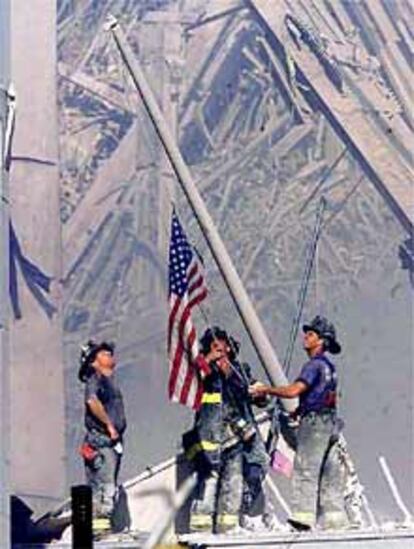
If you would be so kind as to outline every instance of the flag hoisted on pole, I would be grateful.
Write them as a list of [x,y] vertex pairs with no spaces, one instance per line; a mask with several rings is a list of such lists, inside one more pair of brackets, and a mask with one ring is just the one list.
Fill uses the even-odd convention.
[[169,371],[168,391],[170,400],[180,403],[193,409],[198,409],[203,391],[201,379],[194,364],[195,359],[198,354],[198,341],[196,331],[192,321],[192,310],[206,298],[207,294],[202,264],[196,251],[190,244],[174,210],[172,216],[169,255],[169,308],[170,306],[168,333]]

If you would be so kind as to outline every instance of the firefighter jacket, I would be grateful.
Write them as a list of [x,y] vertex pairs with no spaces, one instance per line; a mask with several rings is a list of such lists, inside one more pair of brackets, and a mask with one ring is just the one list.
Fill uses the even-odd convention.
[[233,360],[231,374],[227,377],[221,372],[217,365],[213,363],[207,367],[204,358],[200,355],[197,360],[197,365],[204,375],[203,386],[204,390],[200,407],[195,416],[194,428],[183,435],[183,445],[187,458],[194,463],[197,470],[206,476],[219,469],[223,452],[234,451],[242,452],[244,443],[256,436],[256,428],[248,394],[248,386],[252,381],[249,368]]

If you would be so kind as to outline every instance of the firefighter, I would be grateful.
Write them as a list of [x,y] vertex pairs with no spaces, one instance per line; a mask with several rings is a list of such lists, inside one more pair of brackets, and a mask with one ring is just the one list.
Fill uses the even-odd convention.
[[297,450],[295,458],[293,478],[292,509],[293,513],[289,520],[292,527],[298,530],[307,530],[313,528],[317,522],[325,529],[338,529],[348,525],[344,508],[344,475],[338,444],[338,427],[340,423],[337,417],[336,403],[337,391],[337,378],[336,367],[326,353],[337,354],[341,353],[341,347],[337,340],[334,326],[324,317],[316,316],[310,323],[303,326],[303,346],[310,360],[304,365],[296,381],[290,385],[276,387],[264,386],[255,386],[250,390],[253,395],[271,395],[283,398],[301,398],[297,413],[300,422],[297,433]]
[[200,354],[196,361],[196,365],[204,378],[203,385],[204,390],[201,405],[195,416],[194,428],[183,435],[183,445],[187,458],[193,462],[198,474],[197,494],[192,504],[190,516],[190,531],[206,531],[220,533],[238,529],[243,486],[242,463],[243,438],[248,439],[255,431],[254,425],[244,422],[238,406],[234,388],[230,381],[232,369],[230,362],[226,356],[230,347],[230,340],[228,334],[218,326],[207,329],[200,341]]
[[106,342],[98,343],[90,341],[81,349],[80,366],[78,377],[85,385],[85,419],[86,435],[80,452],[83,458],[87,482],[92,487],[93,501],[93,531],[96,538],[111,532],[111,522],[117,489],[117,480],[123,452],[123,437],[126,427],[126,421],[122,395],[115,379],[114,372],[116,363],[114,357],[114,345]]
[[[230,345],[226,347],[226,355],[232,366],[230,377],[236,399],[236,403],[239,415],[240,427],[250,426],[251,430],[246,431],[245,436],[241,435],[243,460],[242,464],[243,478],[243,491],[241,511],[241,526],[249,530],[259,530],[271,527],[271,518],[266,508],[266,500],[263,485],[269,466],[269,457],[254,416],[253,405],[262,408],[266,407],[268,403],[267,397],[252,397],[249,393],[249,389],[259,382],[253,377],[249,364],[238,360],[240,345],[233,337],[229,336]],[[237,424],[235,429],[240,429]]]

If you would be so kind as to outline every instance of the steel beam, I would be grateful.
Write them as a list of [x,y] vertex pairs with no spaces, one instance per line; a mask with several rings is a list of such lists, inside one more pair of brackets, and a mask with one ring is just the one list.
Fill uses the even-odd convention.
[[[413,172],[387,138],[371,122],[364,113],[357,97],[350,91],[345,95],[339,93],[324,72],[318,60],[306,46],[300,50],[295,47],[284,28],[284,18],[290,12],[286,0],[275,3],[271,0],[251,0],[251,4],[261,20],[273,36],[279,46],[289,50],[290,55],[315,97],[320,108],[339,137],[349,149],[352,155],[387,203],[405,229],[411,234],[413,227],[414,197],[413,186]],[[392,126],[387,130],[392,133]]]
[[[19,296],[22,318],[10,318],[10,388],[11,443],[10,448],[10,481],[12,493],[23,500],[37,516],[61,499],[65,489],[65,429],[63,371],[61,339],[60,274],[61,252],[59,208],[59,183],[57,134],[56,75],[56,38],[55,34],[56,4],[55,0],[35,0],[30,3],[30,8],[25,0],[13,0],[10,4],[11,21],[10,32],[10,75],[15,87],[18,105],[13,143],[13,154],[10,169],[10,204],[12,221],[24,255],[54,280],[46,299],[54,308],[54,313],[49,316],[25,282],[19,282]],[[43,159],[47,162],[28,162],[27,159]],[[19,278],[21,274],[18,265],[17,271]]]

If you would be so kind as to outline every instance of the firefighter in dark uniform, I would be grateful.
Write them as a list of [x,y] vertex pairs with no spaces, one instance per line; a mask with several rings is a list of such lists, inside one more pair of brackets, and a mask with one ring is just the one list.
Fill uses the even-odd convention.
[[195,416],[194,428],[183,436],[183,445],[187,458],[193,462],[198,474],[197,495],[193,502],[190,517],[190,531],[224,532],[238,528],[243,488],[243,442],[255,435],[255,426],[244,420],[237,393],[238,387],[233,384],[233,369],[227,356],[230,346],[230,339],[226,332],[217,326],[206,330],[200,341],[200,354],[196,360],[196,364],[203,378],[204,391],[200,407]]
[[93,529],[95,538],[112,532],[112,522],[117,490],[117,481],[123,453],[123,438],[126,427],[126,420],[122,394],[115,378],[115,372],[116,362],[114,356],[114,344],[105,342],[99,343],[89,341],[81,350],[79,378],[85,385],[85,419],[86,435],[80,451],[84,461],[85,471],[88,484],[92,488],[93,500]]
[[337,341],[334,327],[325,317],[317,316],[310,323],[303,326],[303,346],[309,357],[296,380],[289,385],[277,387],[257,386],[250,390],[255,395],[271,395],[283,398],[300,398],[300,404],[297,412],[299,423],[297,434],[297,450],[295,458],[293,478],[292,513],[289,522],[295,529],[302,530],[313,528],[317,522],[325,529],[339,529],[348,525],[344,507],[344,472],[340,456],[340,449],[338,443],[340,422],[337,417],[336,402],[337,398],[337,378],[336,367],[326,353],[337,354],[341,352],[341,346]]
[[249,436],[242,437],[243,447],[242,451],[243,457],[243,493],[241,511],[241,526],[251,530],[259,530],[270,526],[271,519],[268,514],[263,486],[265,477],[268,471],[269,463],[269,457],[263,440],[254,416],[253,405],[264,409],[268,403],[268,398],[264,396],[253,397],[249,392],[250,387],[254,387],[258,382],[254,377],[248,363],[239,361],[238,357],[240,346],[239,342],[229,335],[230,345],[227,349],[227,357],[231,363],[232,369],[230,378],[237,400],[237,404],[240,416],[239,425],[235,427],[241,429],[250,426]]

